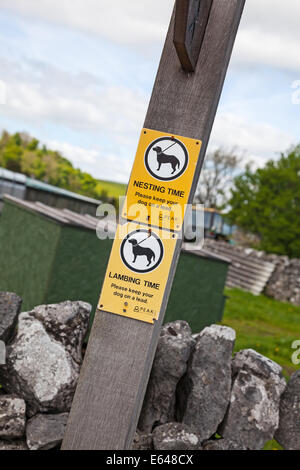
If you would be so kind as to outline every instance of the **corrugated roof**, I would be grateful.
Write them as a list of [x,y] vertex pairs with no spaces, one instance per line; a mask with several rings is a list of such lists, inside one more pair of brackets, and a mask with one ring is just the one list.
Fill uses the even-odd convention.
[[106,218],[102,220],[88,215],[82,215],[67,209],[60,209],[51,207],[40,202],[31,202],[22,200],[6,194],[3,197],[4,201],[11,202],[23,208],[32,212],[35,212],[60,224],[83,228],[95,231],[96,229],[101,229],[101,225],[104,230],[113,235],[116,230],[116,224],[112,221],[107,221]]
[[101,201],[72,192],[49,184],[29,177],[26,177],[26,186],[29,187],[40,190],[58,194],[62,196],[80,200],[86,202],[97,204],[100,205]]
[[0,167],[0,179],[4,179],[10,181],[26,185],[26,176],[23,174],[15,172],[13,172],[4,168]]
[[25,185],[27,187],[36,189],[41,191],[45,191],[57,194],[66,197],[79,200],[85,202],[97,205],[101,204],[101,201],[96,199],[92,198],[57,187],[49,184],[42,181],[31,178],[23,174],[11,171],[4,168],[0,167],[0,179],[3,179],[17,183]]
[[229,244],[224,242],[207,239],[205,242],[205,249],[219,256],[225,256],[230,259],[231,263],[228,273],[226,284],[229,287],[238,287],[257,295],[262,293],[275,267],[274,263],[269,262],[254,256],[247,257],[246,253],[243,250],[241,251]]

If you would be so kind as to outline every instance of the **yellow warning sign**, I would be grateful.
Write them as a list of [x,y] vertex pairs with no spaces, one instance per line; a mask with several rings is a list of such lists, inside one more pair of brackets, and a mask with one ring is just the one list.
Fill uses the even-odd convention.
[[177,234],[155,228],[148,229],[137,224],[130,222],[118,226],[107,269],[98,306],[98,309],[152,323],[158,318],[177,240]]
[[123,218],[175,231],[181,230],[186,206],[189,196],[201,146],[201,141],[189,138],[147,129],[143,129],[141,135],[128,187],[124,206],[122,212]]

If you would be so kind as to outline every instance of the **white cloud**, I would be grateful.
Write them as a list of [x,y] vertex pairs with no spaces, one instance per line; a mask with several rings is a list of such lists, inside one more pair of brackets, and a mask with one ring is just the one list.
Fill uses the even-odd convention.
[[[92,147],[87,149],[49,137],[47,144],[59,150],[76,164],[99,178],[127,181],[139,131],[142,126],[147,106],[148,97],[137,83],[138,69],[124,63],[122,68],[119,58],[109,55],[103,46],[100,63],[104,69],[113,69],[112,74],[116,75],[119,67],[121,71],[114,84],[92,75],[78,75],[73,71],[69,73],[47,63],[47,54],[38,53],[33,49],[28,52],[27,59],[18,57],[14,61],[2,58],[1,82],[5,89],[6,106],[3,110],[8,117],[24,122],[25,129],[31,121],[52,125],[61,131],[67,128],[87,136],[92,132],[105,134],[112,144],[109,150],[100,148],[102,143],[97,147],[94,140]],[[38,43],[40,34],[34,35],[44,27],[38,20],[84,32],[117,43],[121,54],[125,45],[143,52],[144,57],[163,44],[174,0],[113,0],[0,0],[0,6],[16,14],[26,16],[30,21],[21,27],[31,29],[31,38]],[[237,39],[232,62],[237,66],[251,66],[259,75],[259,69],[267,65],[296,71],[300,70],[300,56],[298,50],[300,39],[299,19],[300,15],[300,0],[290,0],[285,3],[280,0],[248,0]],[[245,161],[254,160],[258,166],[293,143],[292,136],[265,122],[249,121],[237,103],[234,113],[219,113],[213,130],[210,148],[221,146],[231,147],[236,146],[245,154]],[[51,35],[55,34],[55,28],[46,28],[44,42],[51,44]],[[145,76],[149,61],[143,58],[140,63]],[[248,105],[259,109],[262,103],[258,101]],[[76,58],[76,49],[69,52]],[[40,60],[29,62],[28,57]],[[124,148],[126,152],[119,156]]]
[[[99,130],[126,135],[135,130],[138,124],[141,128],[147,105],[147,97],[139,91],[121,86],[103,86],[93,87],[89,85],[89,80],[85,81],[83,77],[76,78],[66,72],[61,75],[57,74],[56,80],[52,80],[53,72],[48,79],[48,71],[46,67],[44,74],[40,71],[38,78],[34,80],[34,73],[20,78],[17,73],[11,72],[9,77],[4,82],[6,93],[6,113],[11,116],[31,120],[43,120],[57,124],[62,124],[72,129],[83,131],[95,131]],[[67,88],[66,83],[70,84]]]
[[251,0],[246,3],[241,26],[242,28],[254,26],[269,33],[271,31],[275,33],[277,31],[279,35],[284,34],[291,37],[299,37],[299,26],[300,4],[298,0],[288,0],[286,3],[281,0]]
[[294,69],[300,70],[300,64],[299,45],[300,39],[297,41],[295,37],[293,38],[288,35],[279,36],[278,31],[269,32],[260,30],[257,26],[254,28],[241,29],[236,43],[236,47],[233,59],[235,63],[257,66],[270,66],[279,68]]
[[[237,153],[242,156],[242,168],[247,163],[252,162],[254,168],[261,167],[270,159],[276,158],[275,151],[279,152],[287,150],[294,142],[292,136],[284,132],[277,128],[264,123],[258,123],[254,124],[249,122],[235,114],[221,112],[217,115],[210,142],[209,151],[213,151],[217,148],[222,147],[226,149],[236,149]],[[65,157],[70,159],[75,164],[99,178],[124,182],[128,181],[131,169],[133,159],[133,155],[127,158],[123,158],[115,154],[104,154],[100,151],[96,149],[87,149],[77,146],[72,145],[68,142],[50,141],[46,142],[47,146],[52,149],[60,151]]]
[[88,149],[78,146],[73,145],[68,142],[64,142],[49,140],[45,142],[48,148],[61,153],[65,157],[71,160],[74,165],[80,167],[82,170],[92,174],[96,178],[121,182],[125,182],[128,180],[132,163],[130,159],[126,159],[114,154],[104,154],[100,151],[92,148]]
[[[2,61],[5,65],[5,78],[2,82],[6,91],[6,102],[1,115],[24,123],[24,129],[30,131],[31,127],[39,126],[41,130],[36,133],[42,133],[46,138],[46,143],[50,148],[61,151],[63,155],[70,159],[75,165],[99,178],[106,179],[111,179],[123,182],[128,180],[139,131],[142,127],[147,105],[148,97],[140,91],[122,86],[108,86],[102,83],[97,77],[72,74],[43,64],[23,63],[21,67],[16,62]],[[91,140],[91,148],[86,149],[68,142],[60,142],[54,132],[54,139],[49,136],[42,129],[49,124],[56,127],[58,135],[66,134],[67,129],[81,135],[84,141]]]
[[130,0],[126,2],[123,0],[71,0],[0,0],[0,6],[4,7],[18,13],[62,25],[93,34],[102,36],[114,42],[129,44],[148,43],[155,41],[162,41],[166,31],[174,2],[171,0],[156,1],[150,0]]
[[61,152],[64,157],[69,159],[75,164],[81,165],[84,164],[94,164],[99,156],[99,151],[92,149],[85,149],[81,147],[72,145],[68,142],[62,142],[49,140],[45,142],[45,143],[49,149]]
[[275,67],[281,67],[293,70],[300,70],[300,61],[298,52],[300,39],[299,16],[300,18],[300,2],[297,0],[288,0],[286,3],[281,0],[252,0],[246,1],[245,8],[235,46],[233,57],[233,61],[238,64],[243,64],[255,66],[264,66],[269,65]]
[[[114,42],[122,45],[126,44],[147,54],[154,44],[163,42],[167,29],[173,6],[175,0],[130,0],[126,2],[121,0],[0,0],[0,5],[18,14],[68,27],[91,34],[95,34]],[[299,19],[300,15],[300,0],[289,0],[285,3],[281,0],[247,0],[236,44],[233,59],[236,64],[267,65],[300,70],[300,60],[298,50],[300,39]]]
[[[59,150],[77,166],[99,178],[116,180],[126,182],[129,176],[139,130],[142,126],[147,106],[147,97],[133,89],[120,86],[104,86],[93,77],[73,76],[66,72],[44,66],[38,69],[39,74],[34,68],[29,75],[22,75],[15,65],[6,63],[6,70],[10,79],[5,83],[6,91],[6,100],[5,113],[9,116],[21,118],[27,123],[31,121],[60,125],[81,132],[86,136],[89,132],[106,134],[111,140],[113,150],[103,150],[101,139],[99,137],[99,148],[87,149],[54,139],[48,139],[46,143],[50,148]],[[221,146],[229,148],[236,147],[244,154],[244,161],[254,161],[256,166],[262,166],[267,159],[276,157],[274,153],[286,150],[293,142],[292,136],[265,122],[251,122],[239,115],[239,106],[237,105],[234,112],[218,112],[211,137],[210,150]],[[119,151],[124,148],[129,150],[127,155]]]
[[1,80],[0,81],[0,105],[5,105],[7,100],[7,86],[5,82]]
[[256,123],[250,122],[236,114],[220,112],[217,116],[213,129],[210,142],[210,149],[213,150],[219,147],[224,147],[229,149],[236,148],[243,156],[243,162],[247,163],[252,161],[256,167],[263,166],[268,159],[276,158],[275,152],[279,153],[288,149],[291,145],[295,144],[293,137],[277,128],[266,123],[257,121]]

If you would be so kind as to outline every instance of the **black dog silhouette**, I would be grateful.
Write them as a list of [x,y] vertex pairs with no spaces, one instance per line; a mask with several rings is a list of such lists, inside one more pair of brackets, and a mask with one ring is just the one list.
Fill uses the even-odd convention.
[[157,153],[158,170],[157,168],[157,171],[161,170],[160,169],[162,164],[171,164],[173,169],[172,174],[175,172],[178,166],[178,170],[180,166],[180,162],[176,156],[170,155],[165,154],[159,146],[157,146],[152,149]]
[[146,256],[148,261],[147,267],[148,266],[151,264],[152,260],[155,261],[155,255],[153,251],[149,248],[145,247],[141,247],[138,243],[136,239],[131,239],[127,241],[131,244],[132,244],[133,256],[134,254],[133,264],[136,260],[137,256]]

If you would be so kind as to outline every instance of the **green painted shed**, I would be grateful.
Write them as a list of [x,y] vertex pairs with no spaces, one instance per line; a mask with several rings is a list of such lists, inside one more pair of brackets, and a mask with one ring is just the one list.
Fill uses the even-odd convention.
[[[60,302],[66,300],[82,300],[91,303],[95,311],[104,277],[113,239],[98,240],[95,230],[99,220],[89,215],[80,215],[66,209],[55,209],[38,202],[27,202],[5,195],[3,209],[0,219],[0,291],[15,292],[23,298],[23,311],[32,309],[35,305]],[[218,257],[203,251],[194,252],[183,249],[181,254],[172,289],[166,314],[165,321],[171,321],[181,319],[188,321],[195,333],[210,324],[221,321],[224,307],[224,289],[229,263],[226,259]],[[109,227],[112,239],[114,232],[114,224]]]

